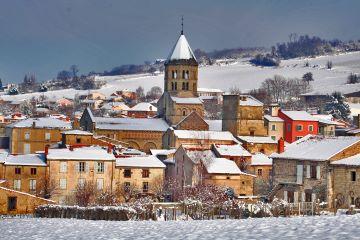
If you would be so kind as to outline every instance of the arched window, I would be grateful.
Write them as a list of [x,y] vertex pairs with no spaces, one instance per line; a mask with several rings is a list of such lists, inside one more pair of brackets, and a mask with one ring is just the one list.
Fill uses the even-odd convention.
[[184,69],[182,72],[182,78],[185,79],[186,79],[186,74]]
[[182,84],[182,90],[185,90],[185,86],[186,86],[184,81]]
[[189,83],[187,81],[186,86],[186,90],[189,90]]
[[177,90],[177,82],[175,82],[175,86],[174,89]]
[[175,79],[175,71],[172,71],[172,78]]
[[186,112],[187,111],[183,110],[183,116],[186,116]]
[[171,82],[171,90],[174,90],[174,82]]
[[177,70],[175,70],[174,77],[175,80],[177,77]]
[[189,71],[186,71],[185,75],[185,79],[189,79]]

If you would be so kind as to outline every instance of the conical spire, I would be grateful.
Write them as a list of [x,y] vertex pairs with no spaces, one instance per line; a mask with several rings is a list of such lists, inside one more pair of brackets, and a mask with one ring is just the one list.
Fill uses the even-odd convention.
[[167,60],[169,61],[174,60],[185,60],[192,59],[196,60],[195,56],[185,36],[184,34],[183,36],[183,29],[181,33],[182,33],[177,41],[169,55]]

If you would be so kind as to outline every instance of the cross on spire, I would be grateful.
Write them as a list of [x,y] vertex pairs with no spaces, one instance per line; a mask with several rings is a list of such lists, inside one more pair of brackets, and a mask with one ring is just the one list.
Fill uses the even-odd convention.
[[181,35],[183,35],[183,16],[182,14],[181,21]]

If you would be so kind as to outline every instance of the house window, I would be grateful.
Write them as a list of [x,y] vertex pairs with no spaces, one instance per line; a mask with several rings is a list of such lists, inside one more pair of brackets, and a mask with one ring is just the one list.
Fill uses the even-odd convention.
[[59,186],[60,184],[60,189],[65,190],[67,187],[67,179],[60,179]]
[[272,141],[273,140],[276,140],[276,136],[271,136]]
[[86,162],[79,162],[78,164],[78,168],[79,172],[85,172],[86,170]]
[[130,190],[130,182],[124,182],[124,190],[125,192],[129,192]]
[[100,178],[101,179],[97,179],[97,189],[99,190],[103,190],[104,183],[104,179]]
[[311,132],[312,132],[314,128],[313,125],[309,125],[308,127],[308,131]]
[[51,134],[49,133],[45,133],[45,140],[50,140],[51,136]]
[[76,143],[79,144],[81,143],[81,138],[76,138]]
[[17,204],[17,197],[8,197],[8,211],[12,211],[16,210]]
[[148,169],[143,169],[142,172],[142,178],[149,178],[149,175],[150,173]]
[[146,192],[144,193],[148,192],[149,188],[149,183],[147,182],[143,182],[143,192]]
[[303,126],[299,124],[300,125],[296,125],[296,131],[302,131],[303,130]]
[[29,132],[25,132],[24,137],[25,140],[29,140],[30,138],[30,133]]
[[351,171],[351,181],[356,181],[356,171]]
[[30,171],[31,171],[31,175],[36,175],[37,173],[37,168],[31,168]]
[[317,178],[317,174],[316,169],[317,169],[316,165],[311,165],[310,168],[310,172],[311,178],[316,179]]
[[67,171],[67,162],[60,162],[60,173],[66,173]]
[[271,130],[274,131],[276,131],[276,125],[274,124],[271,125]]
[[15,169],[15,174],[21,174],[21,168],[17,167]]
[[124,169],[124,177],[127,178],[131,178],[131,169]]
[[96,165],[96,169],[97,173],[104,173],[104,162],[97,162]]
[[355,197],[350,197],[350,203],[351,205],[355,205]]
[[305,202],[312,202],[312,196],[311,192],[305,192]]
[[30,191],[35,191],[36,189],[36,180],[34,179],[30,179],[30,183],[29,181],[30,185]]
[[85,185],[85,179],[83,178],[79,178],[78,181],[78,186],[80,187],[84,187]]
[[15,179],[14,182],[14,189],[16,190],[20,190],[21,186],[21,180]]

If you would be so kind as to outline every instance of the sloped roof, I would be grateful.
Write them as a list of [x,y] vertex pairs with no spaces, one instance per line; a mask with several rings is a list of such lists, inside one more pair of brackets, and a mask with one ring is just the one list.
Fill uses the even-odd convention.
[[266,155],[262,153],[254,153],[256,154],[252,155],[251,165],[272,165],[272,158],[271,158]]
[[181,34],[176,43],[172,49],[167,59],[168,61],[175,60],[183,60],[192,59],[196,60],[196,58],[185,36],[186,35]]
[[95,117],[93,118],[96,124],[96,128],[98,129],[109,130],[132,130],[137,131],[135,130],[154,131],[166,131],[169,126],[168,125],[163,119],[157,118],[109,118],[99,117]]
[[176,152],[176,149],[150,149],[151,154],[154,155],[167,155],[172,154]]
[[310,114],[305,111],[285,111],[281,110],[282,113],[288,117],[293,120],[304,121],[318,121],[318,119],[314,117]]
[[150,156],[140,156],[124,158],[120,158],[116,159],[116,167],[137,167],[142,168],[140,167],[149,168],[164,168],[167,166],[161,162],[158,158],[152,155],[148,155]]
[[72,128],[71,123],[63,121],[58,119],[48,117],[46,118],[30,118],[20,121],[14,123],[9,125],[9,127],[14,128],[29,128],[33,126],[33,124],[35,124],[35,128],[51,128],[58,129],[56,128],[63,129],[70,129]]
[[209,126],[209,130],[212,131],[222,131],[222,120],[212,120],[206,119],[205,121]]
[[104,149],[100,147],[94,146],[90,146],[92,147],[85,147],[75,148],[71,150],[67,148],[59,149],[49,149],[49,152],[47,156],[47,159],[52,160],[115,160],[115,156],[111,153],[109,153]]
[[274,140],[269,136],[238,136],[238,138],[242,141],[252,143],[264,143],[275,144],[278,142]]
[[[239,104],[241,106],[263,106],[263,103],[252,96],[250,95],[240,95],[240,99]],[[245,97],[245,100],[242,100],[242,97]]]
[[264,119],[268,120],[270,122],[284,122],[284,120],[277,116],[265,115],[264,114]]
[[205,131],[187,130],[174,130],[174,135],[181,139],[203,139],[208,140],[206,139],[213,140],[233,140],[234,142],[234,138],[233,136],[230,132],[226,131],[221,132],[217,131]]
[[332,165],[343,165],[356,166],[360,166],[360,152],[359,154],[346,158],[339,160],[331,162]]
[[233,145],[222,145],[214,144],[214,147],[219,154],[223,156],[252,156],[250,153],[239,144]]
[[62,134],[69,135],[93,135],[93,133],[81,130],[74,129],[76,130],[71,130],[62,132]]
[[356,143],[360,142],[360,137],[330,137],[316,136],[310,135],[312,136],[307,136],[293,143],[288,145],[283,153],[273,153],[270,157],[274,158],[289,159],[309,160],[320,161],[324,161],[328,160],[335,155],[340,152]]
[[26,154],[22,155],[8,155],[4,160],[4,164],[7,165],[13,165],[32,166],[47,166],[45,159],[43,154]]
[[214,158],[210,160],[202,160],[203,163],[208,173],[219,174],[242,174],[241,170],[238,167],[235,162],[224,158]]
[[139,103],[127,111],[155,111],[156,113],[157,109],[154,105],[153,105],[150,103],[146,102],[143,102]]

